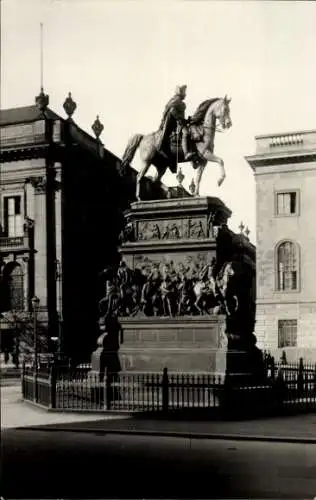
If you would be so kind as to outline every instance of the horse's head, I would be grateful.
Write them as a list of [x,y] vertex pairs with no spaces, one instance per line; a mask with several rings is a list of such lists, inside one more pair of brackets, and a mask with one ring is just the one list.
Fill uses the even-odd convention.
[[195,113],[191,118],[191,123],[199,125],[204,119],[204,125],[207,129],[214,126],[214,118],[218,121],[221,128],[223,130],[230,128],[232,125],[230,114],[230,104],[231,100],[226,96],[223,98],[215,98],[206,100],[202,102],[198,108]]
[[227,95],[225,95],[225,97],[218,100],[217,104],[214,110],[216,118],[219,120],[220,125],[223,130],[225,129],[229,129],[232,125],[232,123],[230,115],[230,105],[231,99],[228,99]]

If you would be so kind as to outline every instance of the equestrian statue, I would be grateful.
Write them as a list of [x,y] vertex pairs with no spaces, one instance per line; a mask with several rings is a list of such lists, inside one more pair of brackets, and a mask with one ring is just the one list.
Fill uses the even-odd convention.
[[218,186],[222,184],[226,176],[223,160],[214,154],[214,137],[216,131],[223,131],[231,127],[230,109],[229,104],[231,100],[226,97],[207,99],[200,104],[192,117],[185,119],[185,111],[186,85],[176,87],[175,95],[167,102],[158,131],[146,135],[136,134],[129,140],[122,159],[122,169],[126,168],[133,160],[137,148],[139,147],[142,166],[137,176],[136,191],[136,198],[140,201],[140,180],[145,176],[151,165],[156,166],[156,175],[154,181],[159,182],[169,167],[172,173],[177,173],[178,163],[190,161],[196,172],[193,195],[198,196],[203,172],[208,161],[218,163],[220,170],[220,176],[218,180]]

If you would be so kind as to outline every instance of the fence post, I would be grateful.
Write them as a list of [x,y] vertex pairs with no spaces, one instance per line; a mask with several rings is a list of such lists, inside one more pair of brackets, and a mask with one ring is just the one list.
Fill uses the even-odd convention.
[[106,409],[109,410],[111,409],[112,397],[112,384],[111,375],[108,370],[109,369],[106,369],[105,378],[105,385],[104,383],[105,389]]
[[36,404],[38,401],[38,369],[34,367],[33,368],[33,400]]
[[283,349],[282,354],[280,360],[281,364],[283,365],[287,365],[287,362],[286,353]]
[[168,370],[166,367],[163,369],[162,386],[162,409],[163,413],[167,413],[168,412],[169,404],[169,385]]
[[[25,362],[24,358],[22,363],[21,380],[21,390],[22,394],[24,400],[25,398]],[[315,381],[316,383],[316,380]]]
[[57,373],[57,369],[55,363],[56,362],[54,362],[51,367],[50,380],[50,392],[51,398],[50,403],[50,407],[54,409],[56,408],[56,399]]
[[284,379],[283,370],[282,368],[279,368],[275,382],[274,386],[275,390],[276,398],[277,410],[279,410],[283,409],[283,406],[285,398],[285,394],[287,389],[286,384]]
[[274,357],[271,357],[271,378],[273,382],[275,379],[275,361]]
[[303,360],[302,356],[299,360],[299,368],[297,380],[297,389],[300,396],[304,391],[304,369]]

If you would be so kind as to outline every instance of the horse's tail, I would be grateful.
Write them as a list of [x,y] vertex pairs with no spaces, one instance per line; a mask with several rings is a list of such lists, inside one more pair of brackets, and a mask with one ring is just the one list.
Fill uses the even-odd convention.
[[122,167],[125,168],[130,164],[134,157],[136,151],[139,146],[142,139],[143,139],[143,135],[141,134],[134,134],[136,135],[132,136],[127,145],[122,158]]

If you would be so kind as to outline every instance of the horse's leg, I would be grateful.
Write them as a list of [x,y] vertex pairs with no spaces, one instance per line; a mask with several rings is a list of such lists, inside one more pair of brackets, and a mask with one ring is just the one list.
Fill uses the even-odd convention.
[[153,182],[159,182],[165,173],[168,167],[167,165],[164,167],[162,167],[156,168],[156,173],[153,180],[155,181]]
[[140,184],[141,180],[146,174],[152,162],[156,149],[155,141],[156,141],[156,134],[150,134],[143,139],[140,145],[140,158],[142,166],[140,170],[137,175],[136,182],[136,197],[139,202],[140,200]]
[[[201,179],[206,165],[207,164],[207,160],[203,161],[205,162],[199,162],[199,165],[196,170],[196,178],[195,185],[194,196],[198,196],[199,195]],[[193,162],[192,165],[194,166]]]
[[171,302],[170,297],[167,297],[167,301],[169,316],[173,316],[172,311]]
[[169,300],[167,294],[163,299],[163,307],[164,315],[166,316],[170,316],[169,304]]
[[180,298],[178,306],[178,308],[177,312],[178,316],[180,316],[182,311],[182,299]]
[[195,302],[194,305],[200,314],[202,314],[202,310],[200,306],[200,302],[201,302],[202,297],[201,295],[197,297]]
[[136,179],[136,197],[139,202],[140,200],[140,183],[142,179],[146,174],[149,169],[150,165],[150,163],[149,161],[141,160],[142,162],[142,167],[138,173]]
[[219,157],[218,157],[211,152],[207,150],[206,150],[203,155],[204,157],[207,161],[217,163],[219,166],[220,172],[220,176],[218,179],[218,186],[221,186],[226,176],[226,172],[224,166],[224,161]]

